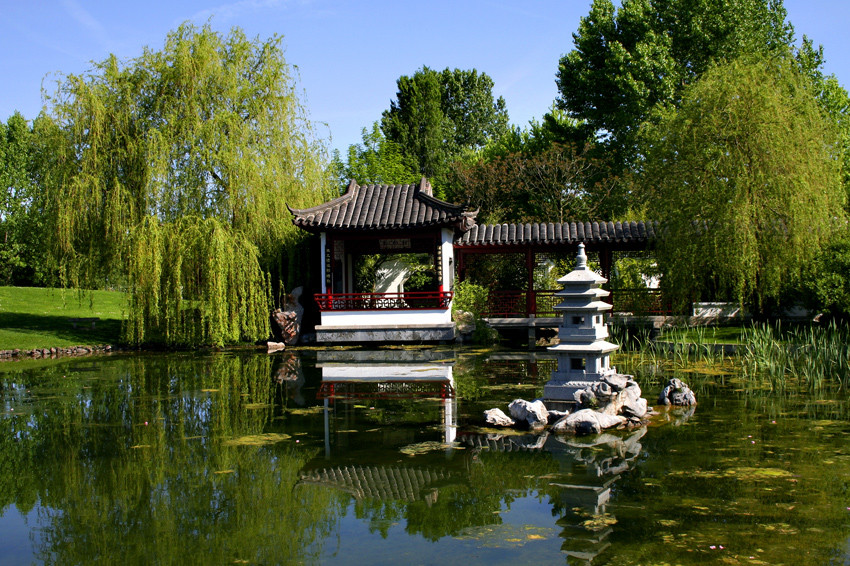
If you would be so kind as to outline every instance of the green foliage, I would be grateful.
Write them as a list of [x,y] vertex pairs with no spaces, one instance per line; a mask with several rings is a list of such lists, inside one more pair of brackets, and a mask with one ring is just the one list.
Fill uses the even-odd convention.
[[608,174],[605,164],[594,157],[590,145],[583,148],[555,143],[537,153],[517,151],[504,155],[499,155],[488,161],[482,158],[471,163],[457,162],[453,165],[454,200],[463,200],[481,209],[479,220],[490,223],[541,221],[559,222],[595,220],[612,216],[624,211],[627,184],[616,177]]
[[616,260],[613,267],[610,283],[612,288],[635,289],[644,288],[648,287],[646,279],[659,275],[658,271],[658,267],[653,257],[623,257]]
[[827,311],[834,316],[850,319],[850,232],[846,229],[837,235],[835,239],[824,246],[805,269],[804,288],[811,307]]
[[455,283],[452,301],[452,310],[472,313],[476,318],[480,318],[487,308],[489,291],[486,287],[465,280]]
[[404,253],[400,254],[363,254],[356,258],[354,268],[355,291],[369,293],[377,291],[378,273],[386,264],[393,263],[405,269],[407,276],[403,283],[403,291],[432,291],[437,289],[437,276],[432,255],[425,253]]
[[61,135],[53,138],[56,161],[45,184],[48,224],[54,233],[52,254],[67,286],[127,284],[131,292],[132,318],[127,326],[128,340],[137,341],[153,338],[172,344],[219,343],[237,338],[255,340],[267,337],[268,300],[268,279],[280,279],[281,259],[302,238],[290,221],[286,205],[303,209],[323,200],[328,181],[322,164],[323,146],[316,139],[299,98],[291,68],[284,60],[280,37],[248,40],[238,28],[225,37],[209,29],[185,24],[169,35],[162,51],[149,51],[123,65],[113,55],[85,74],[65,76],[48,102]]
[[792,381],[804,385],[811,389],[818,389],[826,385],[836,384],[845,388],[850,382],[850,328],[832,323],[826,327],[808,326],[795,328],[785,331],[779,326],[761,325],[753,327],[746,333],[742,364],[745,376],[750,382],[768,385],[771,390],[784,390]]
[[389,110],[384,111],[380,127],[386,139],[398,145],[408,161],[414,164],[418,174],[429,178],[437,191],[444,191],[449,164],[466,153],[484,147],[488,141],[500,138],[508,129],[508,117],[503,98],[494,99],[492,94],[493,80],[484,73],[457,69],[437,71],[424,67],[411,76],[402,76],[397,80],[398,91]]
[[162,224],[150,216],[135,230],[128,272],[130,304],[125,333],[131,343],[149,343],[222,346],[227,343],[252,340],[269,335],[268,316],[270,309],[269,286],[261,269],[256,247],[225,226],[216,218],[199,219],[188,215],[172,223]]
[[437,290],[438,282],[435,266],[429,254],[417,254],[411,257],[410,255],[406,256],[410,270],[408,278],[404,281],[404,290],[413,292],[424,291],[433,291]]
[[657,124],[647,123],[644,130],[646,161],[642,182],[649,207],[663,224],[657,253],[666,291],[681,302],[710,294],[722,299],[737,299],[760,309],[766,299],[777,298],[783,290],[797,281],[802,267],[830,237],[843,213],[844,196],[839,177],[838,153],[830,123],[825,120],[805,78],[786,59],[744,59],[712,68],[686,92],[679,111],[671,108],[659,112]]
[[486,312],[489,302],[489,289],[481,285],[476,284],[468,280],[456,282],[454,287],[452,303],[452,311],[455,318],[460,321],[454,313],[470,313],[475,327],[471,337],[476,344],[493,344],[497,342],[499,337],[498,332],[492,328],[483,320],[482,315]]
[[834,124],[838,138],[837,148],[840,152],[841,157],[843,185],[850,201],[850,96],[847,92],[839,83],[835,75],[825,76],[821,70],[824,60],[822,46],[815,49],[811,40],[804,36],[802,44],[795,56],[799,68],[810,80],[815,93],[823,111],[830,121]]

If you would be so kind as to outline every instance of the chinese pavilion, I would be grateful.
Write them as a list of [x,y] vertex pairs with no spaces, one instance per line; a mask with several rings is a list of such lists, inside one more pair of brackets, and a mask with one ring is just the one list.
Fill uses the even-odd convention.
[[[317,340],[324,342],[437,341],[455,339],[455,329],[450,310],[454,273],[453,241],[475,224],[476,211],[468,211],[462,206],[448,203],[434,197],[430,183],[424,177],[418,185],[359,185],[353,180],[344,195],[318,206],[301,210],[290,209],[296,226],[320,236],[321,262],[321,292],[314,296],[321,312],[321,324],[316,328]],[[356,288],[356,267],[363,257],[374,254],[401,254],[427,258],[433,278],[428,289],[405,291],[398,289],[380,292]]]

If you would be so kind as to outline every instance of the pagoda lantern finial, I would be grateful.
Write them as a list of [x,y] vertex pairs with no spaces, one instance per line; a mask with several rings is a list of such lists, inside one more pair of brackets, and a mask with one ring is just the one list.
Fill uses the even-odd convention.
[[585,247],[583,243],[578,244],[578,252],[576,265],[575,270],[587,270],[587,257],[585,253]]

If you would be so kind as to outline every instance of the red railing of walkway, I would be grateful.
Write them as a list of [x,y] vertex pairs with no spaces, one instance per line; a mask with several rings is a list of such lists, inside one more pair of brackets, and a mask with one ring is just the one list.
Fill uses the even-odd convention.
[[[550,317],[558,315],[554,308],[561,300],[555,295],[556,290],[547,290],[525,291],[517,290],[515,291],[491,291],[489,295],[488,307],[483,316],[488,317],[526,317],[533,315],[540,317]],[[663,298],[659,289],[616,289],[611,291],[611,296],[602,299],[613,305],[613,312],[629,312],[636,315],[668,315],[673,314],[672,305]]]
[[[413,310],[448,309],[452,296],[452,292],[426,291],[422,292],[388,293],[348,293],[316,294],[315,298],[321,311],[394,310]],[[549,317],[558,316],[554,307],[561,301],[556,295],[557,290],[538,290],[532,291],[513,290],[509,291],[490,291],[487,310],[482,314],[486,317],[527,317],[531,315],[539,317]],[[602,299],[613,305],[613,312],[627,312],[637,315],[673,315],[672,305],[663,298],[659,289],[614,289],[609,297]]]
[[452,292],[444,291],[421,291],[419,292],[389,293],[338,293],[316,294],[315,298],[321,311],[376,310],[415,310],[448,309],[452,296]]

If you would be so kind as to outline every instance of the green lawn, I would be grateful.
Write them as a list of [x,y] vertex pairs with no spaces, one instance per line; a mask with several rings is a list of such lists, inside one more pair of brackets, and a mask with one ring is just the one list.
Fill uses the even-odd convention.
[[[37,348],[64,347],[80,345],[114,344],[119,341],[122,315],[125,304],[124,294],[119,292],[101,291],[88,292],[81,296],[77,291],[46,288],[0,287],[0,351],[18,348],[25,350]],[[73,318],[99,318],[95,323],[95,328],[91,329],[91,323],[78,323],[74,329]]]

